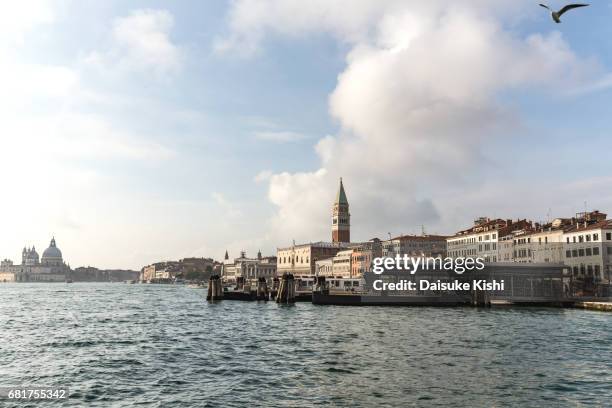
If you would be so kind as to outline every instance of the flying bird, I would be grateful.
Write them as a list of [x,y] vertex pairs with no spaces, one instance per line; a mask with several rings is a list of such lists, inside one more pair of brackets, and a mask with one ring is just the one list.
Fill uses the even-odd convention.
[[551,9],[547,5],[543,4],[539,4],[540,6],[545,8],[549,10],[551,13],[552,19],[557,23],[561,23],[560,17],[565,13],[570,10],[576,8],[589,6],[589,4],[570,4],[565,6],[561,9],[559,11],[555,11]]

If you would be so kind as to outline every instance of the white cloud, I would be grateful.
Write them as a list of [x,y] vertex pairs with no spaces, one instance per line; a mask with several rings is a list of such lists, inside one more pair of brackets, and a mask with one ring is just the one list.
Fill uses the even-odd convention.
[[257,183],[261,183],[265,182],[269,180],[273,174],[273,172],[269,170],[264,170],[260,172],[254,177],[254,181]]
[[174,25],[174,19],[171,13],[165,10],[146,10],[135,10],[126,17],[120,17],[114,20],[111,33],[112,40],[110,48],[105,51],[92,51],[84,62],[96,66],[100,66],[106,69],[118,69],[128,71],[151,71],[160,75],[174,73],[180,70],[184,56],[180,48],[170,40],[170,33]]
[[275,236],[286,240],[291,237],[309,240],[328,238],[330,205],[340,176],[344,176],[358,238],[365,238],[388,231],[404,232],[422,223],[436,225],[450,202],[439,199],[444,188],[464,184],[462,173],[479,169],[485,172],[488,161],[479,148],[490,139],[502,134],[509,135],[520,126],[515,114],[497,101],[499,94],[516,88],[553,89],[560,85],[576,85],[601,68],[591,61],[582,62],[571,50],[558,32],[546,35],[536,34],[523,38],[504,28],[504,23],[525,12],[525,6],[509,1],[492,2],[476,0],[467,2],[419,1],[344,2],[254,1],[236,1],[230,13],[230,34],[217,44],[221,49],[249,53],[257,50],[265,36],[275,34],[294,36],[326,32],[351,45],[346,67],[329,99],[330,114],[341,123],[340,134],[323,138],[315,147],[321,162],[319,170],[295,174],[283,173],[269,176],[269,200],[279,208],[272,221]]
[[34,28],[42,24],[49,24],[55,21],[56,14],[50,1],[46,0],[20,0],[22,1],[9,2],[3,4],[2,13],[0,13],[0,44],[21,45],[24,41],[24,36]]

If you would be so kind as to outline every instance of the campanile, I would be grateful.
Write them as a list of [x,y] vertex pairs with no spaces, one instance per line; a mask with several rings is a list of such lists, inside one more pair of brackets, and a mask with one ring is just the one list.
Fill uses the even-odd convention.
[[338,192],[332,210],[332,242],[339,242],[346,243],[350,242],[350,220],[349,205],[343,185],[342,178],[340,178],[340,183]]

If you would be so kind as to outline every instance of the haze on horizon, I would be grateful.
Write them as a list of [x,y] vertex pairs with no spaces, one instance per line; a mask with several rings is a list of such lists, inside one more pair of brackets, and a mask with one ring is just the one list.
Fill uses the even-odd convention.
[[343,177],[351,208],[352,236],[355,241],[422,231],[451,234],[481,216],[538,220],[569,216],[586,208],[612,213],[612,172],[606,152],[611,151],[612,49],[611,1],[597,2],[555,25],[536,1],[472,1],[248,0],[209,2],[31,0],[6,4],[0,17],[0,182],[2,186],[0,256],[18,262],[24,245],[45,249],[53,235],[71,267],[136,268],[155,261],[193,256],[221,258],[227,248],[233,257],[239,252],[273,254],[277,247],[296,242],[329,240],[330,212],[339,177]]

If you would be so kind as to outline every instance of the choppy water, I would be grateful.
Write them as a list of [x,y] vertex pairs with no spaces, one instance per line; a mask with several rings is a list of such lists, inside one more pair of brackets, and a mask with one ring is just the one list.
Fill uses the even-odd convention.
[[[314,306],[308,303],[282,307],[274,303],[204,302],[205,291],[175,285],[73,284],[0,284],[0,386],[34,385],[70,387],[71,399],[60,405],[101,407],[138,406],[180,407],[206,406],[215,407],[273,406],[288,407],[333,406],[361,407],[452,406],[556,406],[612,406],[612,314],[575,310],[543,309],[480,310],[469,308],[394,308]],[[0,400],[0,406],[10,406],[8,400]]]

